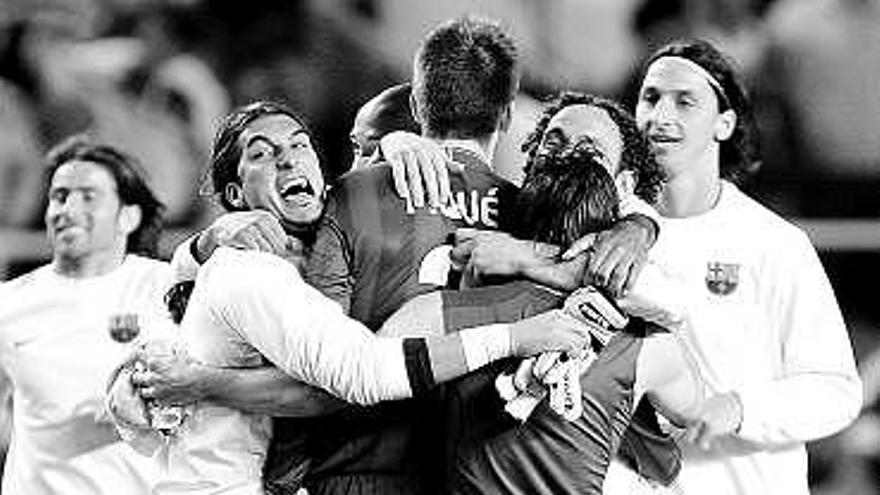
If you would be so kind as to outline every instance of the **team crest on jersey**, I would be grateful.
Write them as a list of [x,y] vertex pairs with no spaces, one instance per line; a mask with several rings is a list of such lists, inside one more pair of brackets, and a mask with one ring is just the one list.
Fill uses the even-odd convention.
[[736,289],[739,281],[739,271],[740,265],[736,263],[710,262],[707,265],[706,284],[709,291],[716,295],[723,296],[730,294]]
[[140,334],[140,329],[138,315],[133,313],[111,315],[109,326],[109,332],[112,339],[117,342],[122,343],[128,343],[135,339]]

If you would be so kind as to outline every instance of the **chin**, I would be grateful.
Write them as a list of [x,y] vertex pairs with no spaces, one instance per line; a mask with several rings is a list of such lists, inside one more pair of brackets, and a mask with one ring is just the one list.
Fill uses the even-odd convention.
[[287,226],[295,227],[297,230],[306,229],[317,223],[321,216],[323,209],[323,205],[315,205],[307,208],[300,208],[293,212],[288,211],[283,215],[281,217],[282,223]]

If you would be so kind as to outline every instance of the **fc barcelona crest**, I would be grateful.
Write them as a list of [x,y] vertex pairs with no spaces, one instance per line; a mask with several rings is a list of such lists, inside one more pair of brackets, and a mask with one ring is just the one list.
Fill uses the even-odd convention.
[[735,263],[709,262],[707,265],[706,284],[709,291],[716,295],[723,296],[730,294],[736,289],[739,281],[739,271],[740,265]]
[[119,314],[111,316],[109,324],[109,332],[112,339],[117,342],[122,343],[127,343],[135,339],[140,334],[140,328],[137,314],[131,313]]

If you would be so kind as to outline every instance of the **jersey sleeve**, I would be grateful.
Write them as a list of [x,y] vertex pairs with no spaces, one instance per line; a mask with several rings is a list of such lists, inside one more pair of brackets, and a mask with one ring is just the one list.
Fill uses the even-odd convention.
[[401,339],[376,338],[365,326],[346,316],[338,305],[304,282],[295,268],[280,258],[265,253],[245,252],[220,248],[202,269],[211,266],[208,276],[198,282],[208,284],[207,301],[213,314],[232,328],[245,340],[275,365],[297,379],[325,389],[350,402],[369,404],[384,400],[404,398],[411,396]]
[[802,232],[797,243],[789,243],[784,256],[776,256],[766,276],[776,278],[768,301],[773,318],[778,322],[775,328],[766,330],[776,332],[780,338],[781,369],[777,371],[777,379],[763,383],[754,384],[739,392],[743,408],[740,436],[748,440],[768,444],[782,444],[795,441],[810,441],[835,433],[850,423],[858,415],[862,400],[862,385],[856,369],[848,333],[830,284],[814,249]]
[[459,291],[442,290],[442,302],[443,322],[446,333],[456,332],[463,329],[498,323],[510,323],[561,307],[565,297],[561,294],[529,281],[516,281],[505,284],[473,288]]
[[659,228],[659,214],[655,208],[639,197],[633,194],[625,194],[621,196],[620,209],[621,218],[622,217],[633,214],[641,214],[651,219]]
[[181,282],[195,280],[199,269],[199,265],[192,253],[193,244],[196,242],[198,234],[194,234],[182,242],[175,248],[171,261],[171,267],[174,277],[174,282]]

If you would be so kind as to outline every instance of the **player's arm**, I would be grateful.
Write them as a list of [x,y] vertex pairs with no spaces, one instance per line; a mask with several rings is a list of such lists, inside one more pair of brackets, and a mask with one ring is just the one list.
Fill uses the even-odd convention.
[[632,288],[646,261],[649,247],[653,244],[656,233],[650,220],[646,221],[640,216],[627,216],[610,229],[598,234],[592,234],[580,240],[561,256],[559,247],[515,238],[506,233],[471,229],[460,229],[456,234],[456,244],[450,255],[456,264],[464,267],[465,279],[478,282],[482,278],[490,276],[521,276],[545,285],[565,291],[571,291],[583,285],[593,284],[606,288],[611,294],[620,295],[625,294],[624,286]]
[[423,207],[427,201],[428,205],[436,208],[445,203],[450,193],[448,161],[443,149],[434,141],[405,131],[394,131],[382,137],[378,148],[385,160],[391,167],[396,191],[408,204],[418,208]]
[[211,367],[181,354],[159,358],[151,358],[149,371],[134,373],[130,380],[139,387],[143,396],[156,400],[160,404],[183,405],[205,401],[251,413],[292,417],[312,417],[331,413],[342,407],[345,403],[318,388],[307,385],[272,366],[238,369]]
[[224,213],[204,230],[193,235],[177,246],[172,256],[171,265],[177,281],[195,280],[200,265],[206,261],[218,247],[223,246],[269,252],[289,258],[302,248],[297,241],[287,236],[277,219],[270,212],[259,210]]
[[454,266],[462,267],[464,284],[468,286],[479,286],[482,279],[493,277],[523,277],[544,285],[566,291],[572,291],[580,285],[586,256],[581,254],[568,262],[559,263],[560,248],[548,244],[518,239],[505,232],[462,228],[455,232],[455,245],[449,254]]
[[858,375],[847,330],[832,289],[817,254],[803,233],[799,233],[798,242],[789,243],[784,255],[778,257],[765,275],[776,281],[766,303],[773,312],[776,328],[767,330],[779,335],[779,351],[781,355],[781,368],[774,379],[761,383],[748,383],[738,392],[742,414],[739,435],[748,440],[772,445],[814,440],[838,432],[853,421],[859,413],[863,397],[861,380]]
[[643,395],[651,401],[657,410],[674,423],[681,427],[686,427],[697,419],[703,399],[703,386],[697,366],[675,334],[670,332],[656,332],[645,338],[637,360],[636,377],[634,388],[636,400]]
[[210,263],[216,263],[203,280],[209,290],[206,300],[210,311],[237,331],[272,363],[295,378],[319,386],[350,402],[368,404],[383,400],[404,398],[427,390],[433,385],[459,376],[494,360],[513,355],[528,355],[551,349],[566,349],[583,345],[588,337],[576,322],[559,313],[548,313],[509,325],[496,325],[472,329],[449,336],[408,339],[379,338],[358,322],[347,317],[339,306],[302,281],[294,268],[275,257],[226,249],[221,259],[216,252]]

